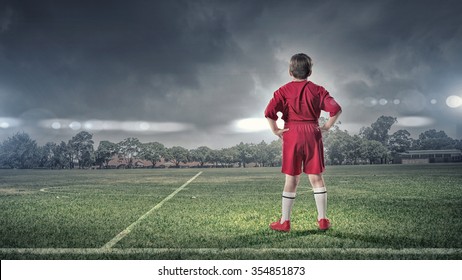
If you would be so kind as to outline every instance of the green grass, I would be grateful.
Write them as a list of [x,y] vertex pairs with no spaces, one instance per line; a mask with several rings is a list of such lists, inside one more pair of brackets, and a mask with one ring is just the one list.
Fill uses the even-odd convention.
[[[399,259],[462,259],[462,165],[383,165],[379,166],[329,166],[325,174],[329,198],[329,215],[334,227],[325,233],[317,230],[314,199],[306,177],[302,178],[292,216],[292,231],[288,233],[272,232],[267,225],[279,217],[281,194],[284,177],[277,168],[149,170],[85,170],[59,171],[37,170],[0,170],[0,253],[1,259]],[[109,241],[200,171],[204,173],[135,226],[132,231],[109,250],[99,249]]]

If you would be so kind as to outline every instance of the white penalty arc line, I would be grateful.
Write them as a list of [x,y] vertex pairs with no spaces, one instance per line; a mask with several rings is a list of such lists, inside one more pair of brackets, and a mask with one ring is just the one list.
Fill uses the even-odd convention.
[[348,255],[352,254],[365,255],[381,255],[385,254],[394,255],[435,255],[462,255],[462,248],[402,248],[398,249],[392,248],[0,248],[0,254],[24,254],[47,255],[73,254],[80,255],[98,255],[102,254],[117,255],[142,254],[164,254],[169,253],[180,254],[216,255],[231,254],[241,254],[245,253],[254,254],[281,254],[285,255],[296,254],[304,254],[308,255],[317,254],[325,254]]
[[158,209],[166,202],[172,198],[179,192],[182,190],[200,175],[202,174],[202,170],[194,176],[164,199],[139,218],[125,229],[104,245],[104,246],[100,248],[104,250],[106,249],[110,249],[117,243],[132,231],[133,228],[148,216],[154,211]]

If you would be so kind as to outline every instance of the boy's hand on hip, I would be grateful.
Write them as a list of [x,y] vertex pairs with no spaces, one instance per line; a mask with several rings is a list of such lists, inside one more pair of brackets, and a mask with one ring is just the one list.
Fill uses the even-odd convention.
[[275,134],[275,135],[282,139],[283,138],[283,134],[290,129],[288,128],[284,128],[286,129],[278,129],[272,132]]

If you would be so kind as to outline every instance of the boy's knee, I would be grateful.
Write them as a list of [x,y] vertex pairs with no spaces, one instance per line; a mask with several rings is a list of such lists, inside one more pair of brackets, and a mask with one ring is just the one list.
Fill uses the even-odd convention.
[[292,176],[286,175],[285,188],[283,188],[287,191],[288,191],[294,192],[295,191],[297,186],[298,186],[300,180],[300,176]]
[[324,187],[324,183],[323,178],[321,174],[308,174],[309,180],[313,188],[317,188]]

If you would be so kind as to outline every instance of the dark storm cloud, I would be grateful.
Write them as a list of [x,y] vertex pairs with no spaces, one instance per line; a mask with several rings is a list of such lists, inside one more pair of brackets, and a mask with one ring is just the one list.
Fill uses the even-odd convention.
[[[199,66],[219,60],[222,52],[232,52],[232,44],[227,43],[227,34],[218,20],[205,14],[200,14],[200,9],[191,6],[188,2],[168,1],[161,4],[136,5],[118,4],[112,0],[104,5],[100,2],[84,4],[77,2],[71,6],[67,1],[32,2],[22,6],[9,6],[13,11],[14,22],[2,36],[2,85],[13,92],[9,96],[11,102],[3,110],[12,115],[28,110],[33,106],[49,109],[57,115],[68,114],[79,115],[83,113],[89,116],[115,118],[126,118],[134,114],[133,118],[154,117],[156,113],[146,112],[146,115],[137,116],[135,112],[144,111],[145,100],[155,100],[162,104],[168,100],[168,93],[181,96],[184,89],[197,89],[199,85],[197,74]],[[152,111],[159,111],[155,106]]]
[[[280,47],[287,57],[298,50],[304,50],[314,57],[315,65],[313,79],[325,85],[344,106],[343,122],[347,124],[353,122],[368,125],[381,115],[406,116],[410,115],[431,117],[453,136],[458,122],[454,111],[443,105],[447,96],[461,91],[458,77],[462,72],[462,57],[460,53],[462,38],[460,14],[462,10],[462,5],[456,1],[321,1],[305,6],[290,1],[288,5],[268,13],[266,31],[275,35],[281,43]],[[393,104],[394,99],[399,99],[399,104]],[[378,101],[383,98],[382,106]],[[437,103],[431,104],[433,98]],[[366,103],[372,100],[371,104]]]
[[[8,104],[4,103],[1,113],[18,117],[38,108],[58,117],[80,117],[110,119],[144,119],[189,121],[201,123],[226,121],[231,114],[251,109],[256,97],[248,94],[253,91],[254,81],[251,74],[258,71],[259,64],[271,67],[272,55],[251,41],[245,52],[237,43],[228,27],[236,14],[251,17],[259,11],[237,9],[231,17],[226,9],[211,6],[205,2],[171,1],[136,2],[132,5],[124,1],[76,3],[49,1],[31,2],[22,5],[12,2],[6,5],[13,22],[2,35],[1,86]],[[203,113],[205,107],[210,111]]]
[[[188,138],[211,146],[217,134],[233,143],[242,139],[242,134],[233,139],[225,127],[240,118],[260,117],[273,91],[288,80],[287,61],[294,52],[306,52],[315,59],[313,81],[324,85],[344,106],[343,124],[368,125],[382,114],[398,116],[426,116],[446,125],[445,129],[454,130],[455,112],[444,106],[445,98],[460,88],[462,37],[461,4],[457,1],[301,1],[8,1],[0,6],[0,117],[27,119],[91,119],[110,120],[173,121],[193,124],[196,129]],[[246,135],[246,139],[258,141],[271,133]],[[189,139],[185,136],[174,135],[175,139]],[[437,99],[437,104],[429,104],[430,99]],[[384,105],[379,104],[380,99],[387,101]],[[399,98],[400,104],[392,103]]]

